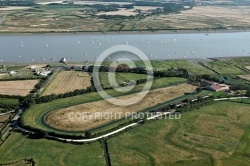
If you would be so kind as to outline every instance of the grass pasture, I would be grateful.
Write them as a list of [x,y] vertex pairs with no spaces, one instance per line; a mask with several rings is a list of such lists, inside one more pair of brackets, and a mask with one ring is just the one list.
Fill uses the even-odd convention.
[[239,74],[243,74],[246,72],[244,71],[234,65],[236,64],[230,61],[224,60],[219,60],[221,61],[205,62],[203,63],[204,65],[213,70],[221,74],[235,74],[235,75]]
[[[8,65],[10,66],[6,66],[6,72],[9,71],[15,71],[16,73],[11,75],[11,76],[7,73],[2,74],[0,77],[0,79],[8,79],[8,80],[20,78],[41,78],[41,76],[39,76],[35,75],[32,69],[30,69],[30,66],[24,65]],[[42,65],[38,65],[41,67],[42,67]]]
[[112,165],[177,165],[227,165],[231,166],[238,165],[249,165],[250,159],[250,151],[249,140],[250,132],[249,128],[250,122],[250,111],[249,104],[244,104],[228,102],[217,102],[217,103],[187,112],[183,113],[181,119],[161,119],[146,123],[109,140],[108,143],[111,160]]
[[[147,75],[145,74],[128,73],[115,72],[117,73],[112,73],[111,72],[110,77],[114,76],[115,81],[116,79],[117,84],[122,84],[120,83],[127,82],[127,83],[131,80],[133,80],[134,81],[147,78]],[[110,83],[109,82],[109,73],[107,72],[100,72],[99,74],[100,84],[104,85],[103,86],[103,88],[107,87],[111,87]]]
[[240,65],[240,66],[248,68],[248,66],[250,70],[250,57],[241,57],[239,58],[234,58],[229,61],[231,61],[238,65]]
[[90,79],[91,81],[91,76],[87,73],[75,71],[60,71],[46,88],[44,92],[43,91],[42,96],[54,94],[62,94],[68,92],[73,91],[77,89],[84,89],[90,86],[91,84]]
[[13,133],[8,139],[0,148],[0,153],[1,155],[0,160],[0,164],[20,160],[26,158],[33,158],[35,162],[35,165],[39,166],[43,166],[45,165],[49,166],[54,165],[66,166],[73,165],[84,165],[88,166],[97,165],[105,165],[105,160],[103,156],[103,152],[100,143],[94,143],[86,145],[75,145],[58,142],[44,139],[29,139],[19,133]]
[[[211,71],[199,65],[187,60],[162,60],[160,61],[152,61],[152,67],[157,70],[164,70],[172,68],[184,68],[188,70],[190,74],[200,75],[205,74],[211,74]],[[142,62],[138,62],[137,66],[138,65],[142,64]]]
[[35,85],[40,81],[37,80],[20,80],[16,81],[0,81],[0,94],[7,95],[16,95],[25,96],[29,94],[32,89],[34,89]]
[[18,105],[19,103],[18,99],[8,98],[4,98],[0,97],[0,104],[7,105]]

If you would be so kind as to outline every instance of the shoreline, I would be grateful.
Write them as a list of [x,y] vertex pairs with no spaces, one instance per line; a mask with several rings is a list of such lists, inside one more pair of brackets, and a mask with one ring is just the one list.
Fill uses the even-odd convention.
[[[197,63],[198,62],[205,62],[217,60],[229,60],[237,58],[250,58],[250,56],[226,56],[224,57],[218,57],[200,58],[180,58],[166,59],[150,60],[150,62],[155,61],[180,61],[182,60],[189,61]],[[73,61],[75,62],[71,62],[66,65],[62,64],[64,63],[56,62],[49,62],[45,63],[39,62],[35,62],[31,63],[27,62],[5,62],[0,63],[0,65],[11,65],[15,66],[22,65],[42,65],[51,64],[49,65],[57,64],[57,65],[61,64],[63,66],[81,65],[83,65],[85,63],[81,64],[80,65],[81,61]],[[95,63],[93,62],[92,62],[90,63]]]
[[74,35],[72,34],[77,35],[137,35],[142,34],[140,35],[146,34],[144,35],[157,34],[199,34],[206,33],[204,34],[217,33],[235,33],[246,32],[250,32],[250,29],[210,29],[204,30],[169,30],[147,31],[106,31],[108,32],[95,31],[91,32],[85,31],[73,32],[75,31],[69,32],[65,31],[65,32],[24,32],[0,32],[0,36],[9,35]]

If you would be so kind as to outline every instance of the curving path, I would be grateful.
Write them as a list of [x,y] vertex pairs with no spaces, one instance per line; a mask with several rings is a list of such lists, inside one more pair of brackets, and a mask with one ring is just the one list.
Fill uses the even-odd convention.
[[[134,126],[141,125],[139,124],[143,121],[141,119],[140,121],[133,123],[121,128],[106,134],[94,138],[86,139],[67,139],[59,137],[49,136],[48,137],[48,138],[52,138],[57,140],[69,142],[79,142],[77,143],[85,142],[89,142],[96,141],[101,139],[106,138],[110,136],[125,130]],[[16,129],[26,133],[29,133],[30,131],[23,128],[19,126],[18,127],[17,121],[20,117],[23,111],[21,109],[18,114],[13,118],[13,122],[12,124],[15,129],[16,127]],[[175,110],[171,110],[170,112],[166,112],[155,115],[148,118],[145,120],[147,121],[151,120],[156,119],[159,117],[170,114],[175,112]],[[228,100],[249,98],[250,97],[234,97],[230,98],[226,98],[214,99],[214,101],[219,101]]]
[[[57,140],[69,142],[79,142],[77,143],[85,142],[89,142],[96,141],[101,139],[106,138],[110,136],[120,132],[137,125],[141,125],[139,124],[143,121],[141,119],[140,121],[133,123],[121,128],[111,132],[98,137],[87,139],[67,139],[59,137],[52,136],[48,136],[48,138],[52,138]],[[27,133],[31,132],[30,131],[23,128],[19,126],[18,125],[16,120],[20,117],[20,114],[14,118],[15,120],[12,124],[14,128],[15,128],[20,131]],[[175,110],[173,110],[169,112],[166,112],[152,116],[146,119],[147,121],[150,120],[157,119],[157,118],[165,115],[170,114],[175,112]]]

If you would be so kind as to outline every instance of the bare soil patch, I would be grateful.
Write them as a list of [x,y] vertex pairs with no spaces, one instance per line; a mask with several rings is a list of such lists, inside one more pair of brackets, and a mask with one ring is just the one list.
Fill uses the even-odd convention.
[[[116,119],[119,119],[125,117],[126,113],[134,113],[156,105],[175,98],[183,95],[187,92],[193,92],[196,87],[192,85],[186,84],[181,84],[181,85],[164,88],[153,90],[148,93],[145,98],[138,103],[126,107],[114,105],[104,100],[74,106],[58,110],[50,113],[45,119],[46,123],[55,128],[67,131],[82,131],[97,127],[110,122]],[[120,97],[116,98],[123,99],[129,99],[133,97],[139,93]],[[97,113],[101,115],[97,117],[94,117],[93,113]]]

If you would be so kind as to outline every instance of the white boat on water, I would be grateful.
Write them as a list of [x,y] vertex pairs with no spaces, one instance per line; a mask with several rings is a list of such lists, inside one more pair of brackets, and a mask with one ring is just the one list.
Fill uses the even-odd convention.
[[67,59],[63,57],[64,58],[61,58],[60,62],[66,62],[67,60]]

